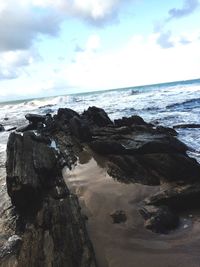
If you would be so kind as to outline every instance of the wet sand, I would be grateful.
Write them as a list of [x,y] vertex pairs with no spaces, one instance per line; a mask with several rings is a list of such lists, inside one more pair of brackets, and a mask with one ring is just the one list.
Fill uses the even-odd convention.
[[[88,219],[87,224],[88,231],[94,247],[99,267],[180,267],[200,267],[200,217],[198,213],[193,213],[192,219],[189,218],[190,213],[182,215],[180,228],[167,235],[162,235],[154,233],[145,229],[143,225],[144,221],[138,212],[138,207],[143,199],[149,195],[159,190],[159,187],[146,186],[138,184],[125,184],[115,180],[107,174],[103,159],[90,154],[90,152],[84,151],[79,156],[79,163],[70,171],[64,168],[63,173],[66,182],[70,189],[78,195],[83,214],[87,215]],[[113,224],[110,214],[117,210],[124,210],[127,216],[127,221],[119,224]]]

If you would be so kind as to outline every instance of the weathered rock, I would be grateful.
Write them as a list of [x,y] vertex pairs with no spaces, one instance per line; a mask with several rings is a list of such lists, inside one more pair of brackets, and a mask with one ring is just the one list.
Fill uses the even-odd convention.
[[91,125],[96,126],[103,127],[108,125],[112,125],[113,123],[110,119],[107,114],[103,109],[92,106],[94,107],[89,107],[88,110],[84,111],[83,114],[83,118],[88,121]]
[[118,127],[126,126],[139,125],[146,125],[144,126],[148,125],[140,116],[134,115],[130,117],[123,117],[122,119],[118,119],[114,120],[115,125]]
[[172,128],[168,127],[164,127],[159,125],[159,126],[156,127],[156,131],[163,134],[168,134],[173,136],[177,136],[179,134]]
[[148,205],[155,205],[157,206],[166,205],[173,208],[173,209],[184,210],[190,208],[197,208],[199,207],[200,195],[200,182],[195,182],[197,183],[186,184],[182,183],[178,184],[173,184],[166,189],[162,189],[162,190],[146,199],[145,202]]
[[145,220],[145,226],[146,228],[151,230],[154,232],[159,233],[166,234],[171,230],[175,229],[178,226],[179,222],[179,217],[166,206],[155,207],[153,206],[146,206],[139,209],[140,214],[142,215]]
[[122,210],[119,210],[115,211],[109,215],[112,217],[114,225],[115,223],[119,224],[117,223],[122,223],[126,221],[127,219],[126,213]]
[[[22,135],[11,133],[9,139],[7,149],[7,188],[13,204],[15,205],[19,214],[17,231],[21,242],[16,246],[8,244],[11,251],[9,255],[14,255],[15,267],[25,267],[56,266],[63,267],[67,266],[72,267],[93,267],[97,266],[93,249],[86,230],[84,216],[82,216],[80,207],[76,196],[70,193],[64,182],[58,162],[59,156],[54,149],[50,147],[43,137],[39,138],[31,132],[27,132]],[[0,258],[0,265],[6,261],[8,256],[5,253],[6,259],[3,254]]]
[[36,114],[26,114],[25,117],[29,122],[35,125],[37,125],[37,123],[42,122],[43,124],[45,120],[45,116]]
[[31,212],[31,208],[37,208],[40,203],[43,192],[42,184],[47,183],[49,187],[55,175],[57,170],[56,165],[56,160],[55,155],[53,149],[49,147],[45,144],[41,142],[37,142],[34,134],[30,132],[26,132],[23,136],[13,132],[11,133],[8,141],[7,150],[7,185],[8,193],[11,198],[12,202],[18,209],[22,210],[27,209]]

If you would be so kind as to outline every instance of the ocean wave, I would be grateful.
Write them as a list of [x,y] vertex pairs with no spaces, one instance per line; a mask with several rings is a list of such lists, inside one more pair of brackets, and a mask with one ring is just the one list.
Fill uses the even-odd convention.
[[199,108],[200,106],[200,98],[192,98],[194,99],[187,100],[180,103],[176,103],[166,106],[167,109],[179,110],[183,110],[183,109],[185,110]]

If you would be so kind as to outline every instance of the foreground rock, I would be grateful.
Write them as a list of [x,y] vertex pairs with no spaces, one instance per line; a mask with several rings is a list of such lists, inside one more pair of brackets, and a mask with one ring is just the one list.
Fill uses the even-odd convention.
[[[14,206],[15,206],[18,217],[16,232],[19,241],[13,242],[8,241],[1,249],[5,252],[1,256],[0,263],[4,266],[11,266],[13,257],[15,257],[15,266],[25,267],[46,266],[56,266],[85,267],[96,266],[94,252],[85,227],[85,220],[81,213],[77,197],[70,193],[63,180],[59,163],[60,155],[48,143],[46,138],[39,138],[33,133],[28,131],[21,135],[15,133],[11,133],[8,143],[7,152],[7,183],[8,193]],[[11,245],[17,242],[17,245]]]

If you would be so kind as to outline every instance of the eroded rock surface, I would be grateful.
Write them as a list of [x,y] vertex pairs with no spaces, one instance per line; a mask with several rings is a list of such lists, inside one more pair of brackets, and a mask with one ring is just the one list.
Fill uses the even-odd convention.
[[50,146],[47,141],[47,137],[42,137],[36,136],[33,132],[27,131],[22,135],[15,133],[11,133],[8,143],[7,152],[7,186],[9,195],[18,215],[15,236],[20,237],[14,241],[9,238],[2,248],[1,263],[9,267],[14,256],[15,258],[15,266],[24,267],[30,266],[31,267],[54,266],[85,267],[96,266],[96,262],[93,249],[86,230],[85,220],[81,213],[81,211],[77,197],[70,192],[64,182],[59,163],[60,156],[56,149]]

